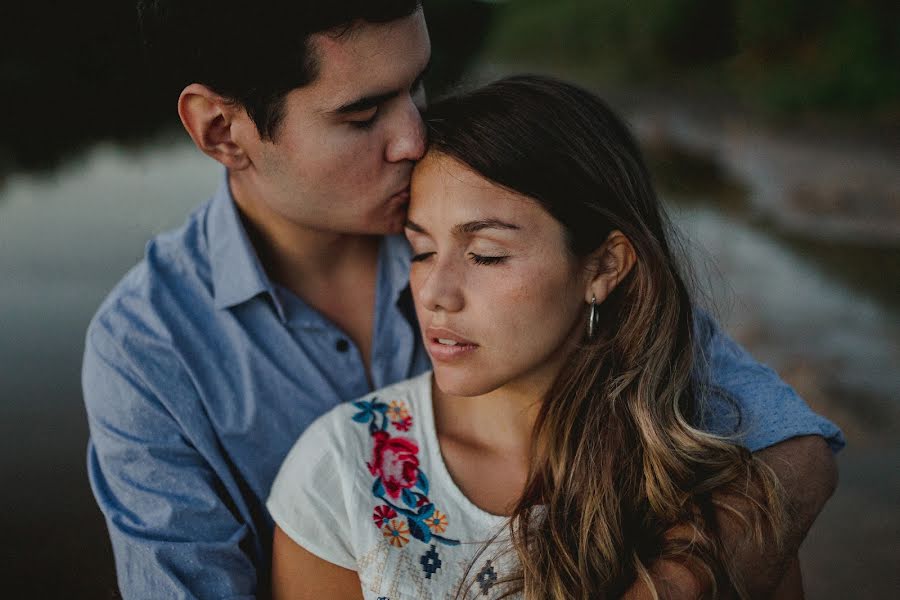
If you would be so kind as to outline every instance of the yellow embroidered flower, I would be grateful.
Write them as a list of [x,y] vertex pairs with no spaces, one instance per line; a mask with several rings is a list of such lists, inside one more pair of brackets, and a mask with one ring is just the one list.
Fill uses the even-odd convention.
[[398,400],[392,400],[389,404],[387,411],[388,419],[393,422],[400,422],[409,417],[409,412],[405,402]]
[[410,540],[408,527],[404,520],[398,519],[392,519],[389,523],[382,528],[383,535],[391,545],[400,548],[404,547]]
[[436,510],[435,511],[432,516],[424,520],[424,523],[428,526],[432,533],[439,534],[443,533],[446,529],[448,525],[448,519],[446,515],[440,511]]

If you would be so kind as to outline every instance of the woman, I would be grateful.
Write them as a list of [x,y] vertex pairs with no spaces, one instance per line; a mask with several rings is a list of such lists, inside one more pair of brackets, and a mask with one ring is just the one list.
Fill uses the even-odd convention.
[[[661,212],[637,146],[620,120],[596,97],[577,87],[546,78],[518,76],[434,105],[427,116],[430,150],[414,171],[406,232],[413,249],[410,281],[418,317],[434,371],[333,410],[310,427],[289,455],[273,487],[268,506],[277,524],[272,571],[276,597],[312,597],[323,598],[524,597],[542,599],[617,597],[640,577],[648,583],[647,566],[661,558],[675,558],[714,586],[740,587],[720,546],[714,508],[730,502],[736,519],[757,536],[777,532],[780,515],[776,480],[746,450],[695,427],[703,402],[692,303],[667,237]],[[764,490],[763,496],[745,496],[745,489]]]

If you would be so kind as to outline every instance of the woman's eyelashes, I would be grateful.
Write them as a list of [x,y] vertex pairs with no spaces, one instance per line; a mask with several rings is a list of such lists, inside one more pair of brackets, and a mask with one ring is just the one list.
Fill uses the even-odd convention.
[[505,255],[491,256],[480,255],[473,253],[469,253],[469,257],[475,264],[482,265],[496,265],[502,263],[510,257]]
[[433,254],[433,252],[425,252],[413,255],[411,259],[410,258],[411,262],[421,262],[425,260]]
[[[487,266],[500,264],[507,260],[509,256],[505,255],[489,256],[476,254],[471,252],[467,254],[469,258],[475,265],[483,265]],[[430,258],[436,252],[425,252],[416,254],[411,258],[411,262],[422,262]]]

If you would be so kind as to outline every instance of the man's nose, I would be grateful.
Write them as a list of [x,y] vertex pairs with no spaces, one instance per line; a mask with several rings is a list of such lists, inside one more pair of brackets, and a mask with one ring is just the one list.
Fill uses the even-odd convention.
[[426,142],[425,129],[420,111],[411,98],[400,108],[401,112],[392,135],[388,142],[385,152],[385,157],[388,162],[417,161],[422,158],[425,151]]

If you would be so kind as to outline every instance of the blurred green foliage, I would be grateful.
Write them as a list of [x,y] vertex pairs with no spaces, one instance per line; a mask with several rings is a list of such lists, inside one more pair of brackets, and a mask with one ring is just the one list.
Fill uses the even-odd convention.
[[600,77],[646,82],[670,80],[687,76],[724,85],[760,107],[777,111],[834,111],[838,112],[896,110],[900,98],[900,3],[878,0],[581,0],[507,0],[497,16],[488,57],[512,63],[534,63],[588,67]]

